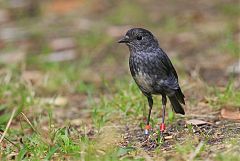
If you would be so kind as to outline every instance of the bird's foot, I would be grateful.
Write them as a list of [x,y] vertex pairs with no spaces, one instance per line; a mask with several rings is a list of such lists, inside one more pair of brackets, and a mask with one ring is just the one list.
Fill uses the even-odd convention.
[[144,134],[148,136],[151,128],[150,125],[146,125],[145,127]]

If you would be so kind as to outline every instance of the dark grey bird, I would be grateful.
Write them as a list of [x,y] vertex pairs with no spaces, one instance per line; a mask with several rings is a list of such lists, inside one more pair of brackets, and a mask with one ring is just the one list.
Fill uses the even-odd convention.
[[153,103],[152,95],[162,95],[162,105],[163,111],[162,118],[162,122],[160,125],[160,129],[162,136],[165,129],[164,119],[165,117],[165,110],[168,96],[170,101],[175,112],[183,115],[185,114],[184,110],[181,104],[185,104],[184,95],[182,92],[178,82],[178,77],[177,73],[172,64],[168,56],[159,45],[158,41],[151,32],[145,29],[141,28],[135,28],[128,30],[126,34],[122,39],[117,42],[121,43],[125,43],[128,47],[130,52],[129,63],[130,71],[133,78],[138,86],[142,92],[147,98],[149,106],[149,112],[147,120],[147,124],[145,128],[145,134],[147,135],[149,134],[150,124],[149,126],[151,112]]

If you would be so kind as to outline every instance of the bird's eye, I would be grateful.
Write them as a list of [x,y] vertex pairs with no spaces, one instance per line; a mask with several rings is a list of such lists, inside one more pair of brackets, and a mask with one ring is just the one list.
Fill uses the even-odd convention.
[[137,35],[139,36],[135,37],[138,39],[136,40],[142,40],[142,36]]

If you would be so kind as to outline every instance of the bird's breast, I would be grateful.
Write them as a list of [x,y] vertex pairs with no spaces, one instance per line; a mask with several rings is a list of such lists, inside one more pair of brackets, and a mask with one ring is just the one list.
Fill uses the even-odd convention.
[[142,89],[146,92],[152,93],[151,92],[153,91],[152,84],[152,78],[147,74],[140,71],[141,72],[137,72],[134,77],[134,79],[136,82],[141,88]]
[[156,71],[157,68],[155,67],[150,54],[146,55],[139,53],[130,55],[129,64],[131,73],[135,81],[142,91],[149,93],[155,93],[159,90],[158,87],[158,83],[161,79],[160,78],[159,72]]

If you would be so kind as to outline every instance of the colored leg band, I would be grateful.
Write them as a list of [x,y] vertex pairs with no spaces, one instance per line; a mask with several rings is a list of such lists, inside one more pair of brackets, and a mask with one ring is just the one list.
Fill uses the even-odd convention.
[[145,127],[144,134],[147,135],[149,134],[149,131],[151,127],[149,126],[151,125],[146,125]]
[[166,128],[164,123],[161,123],[160,126],[160,130],[162,133],[165,129]]

